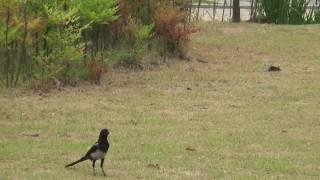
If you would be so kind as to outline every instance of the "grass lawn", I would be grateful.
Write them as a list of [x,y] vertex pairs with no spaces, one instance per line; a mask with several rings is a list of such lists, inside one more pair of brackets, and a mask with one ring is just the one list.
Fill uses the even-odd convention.
[[[60,92],[54,92],[45,96],[25,90],[0,90],[0,179],[104,179],[98,166],[96,168],[99,175],[92,177],[91,162],[85,162],[66,170],[64,165],[79,158],[96,140],[100,129],[107,127],[111,133],[109,140],[111,144],[105,163],[107,179],[320,179],[320,25],[296,26],[283,26],[248,24],[242,24],[200,24],[201,31],[193,36],[190,48],[191,61],[173,61],[150,70],[125,72],[116,70],[106,75],[101,86],[91,86],[83,84],[76,88],[67,88]],[[266,72],[270,64],[281,66],[282,72]]]

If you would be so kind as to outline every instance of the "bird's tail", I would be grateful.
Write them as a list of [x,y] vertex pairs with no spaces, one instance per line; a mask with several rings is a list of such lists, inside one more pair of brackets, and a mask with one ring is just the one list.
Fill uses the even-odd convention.
[[79,163],[88,159],[87,157],[82,157],[82,158],[65,166],[65,168],[72,166]]

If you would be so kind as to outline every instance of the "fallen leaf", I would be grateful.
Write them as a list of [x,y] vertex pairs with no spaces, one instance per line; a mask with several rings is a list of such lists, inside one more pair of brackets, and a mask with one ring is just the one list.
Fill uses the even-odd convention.
[[34,137],[39,137],[41,135],[37,134],[22,134],[23,136]]
[[191,151],[196,151],[196,149],[194,148],[187,147],[186,150]]
[[288,133],[288,131],[287,130],[283,130],[280,132],[284,133]]
[[148,164],[147,167],[151,168],[160,169],[160,165],[158,164]]

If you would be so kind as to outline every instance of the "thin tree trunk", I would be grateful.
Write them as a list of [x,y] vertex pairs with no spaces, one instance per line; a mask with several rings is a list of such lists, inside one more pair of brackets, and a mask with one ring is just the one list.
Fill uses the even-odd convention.
[[236,23],[240,22],[240,4],[239,0],[233,0],[233,13],[232,22]]
[[148,3],[147,8],[148,8],[147,13],[148,11],[148,18],[147,16],[148,19],[147,20],[149,24],[151,21],[151,5],[150,0],[148,0],[147,3]]
[[254,0],[251,0],[250,11],[250,21],[253,21],[254,5]]
[[6,78],[6,87],[9,88],[9,79],[10,63],[10,57],[9,53],[8,38],[9,30],[10,14],[10,8],[7,8],[7,13],[6,22],[5,39],[5,48],[6,64],[5,68]]
[[226,5],[226,0],[224,0],[223,10],[222,15],[222,22],[224,22],[224,18]]
[[213,21],[215,21],[216,11],[217,1],[215,0],[213,2],[213,12],[212,10],[213,16]]
[[20,76],[20,74],[23,68],[26,68],[28,62],[27,61],[26,43],[26,39],[28,34],[28,23],[26,11],[26,6],[24,6],[23,14],[24,18],[24,27],[23,40],[21,46],[21,51],[20,62],[18,66],[18,70],[16,76],[15,85],[16,87]]
[[14,79],[16,70],[16,64],[14,60],[19,56],[15,56],[18,54],[18,43],[15,39],[15,41],[10,44],[12,44],[11,47],[11,53],[12,55],[10,61],[11,59],[10,66],[11,64],[10,73],[10,87],[13,87],[14,83]]
[[258,0],[254,0],[254,9],[253,18],[253,22],[255,22],[256,21],[257,11]]
[[198,0],[197,13],[196,19],[199,20],[200,9],[201,7],[202,0]]
[[230,0],[229,3],[230,9],[229,10],[229,14],[230,22],[232,20],[233,12],[233,7],[231,5],[233,4],[233,0]]
[[189,0],[189,6],[188,4],[189,9],[187,10],[189,10],[188,14],[189,18],[188,21],[191,22],[192,12],[192,7],[193,1],[191,0]]

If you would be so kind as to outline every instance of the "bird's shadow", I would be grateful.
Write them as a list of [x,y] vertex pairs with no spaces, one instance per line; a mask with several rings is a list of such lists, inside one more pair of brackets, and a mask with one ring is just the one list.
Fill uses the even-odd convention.
[[117,177],[114,174],[106,172],[106,173],[105,177],[102,172],[98,172],[98,169],[96,169],[96,174],[94,175],[92,171],[85,170],[80,168],[73,167],[64,168],[68,171],[71,171],[77,174],[81,174],[87,176],[87,178],[112,178]]

